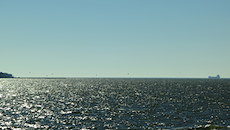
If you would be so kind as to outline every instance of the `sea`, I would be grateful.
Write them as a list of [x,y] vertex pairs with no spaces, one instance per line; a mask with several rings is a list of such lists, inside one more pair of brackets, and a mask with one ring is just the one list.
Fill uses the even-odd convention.
[[230,129],[230,79],[165,79],[143,78],[77,78],[55,79],[45,79],[15,78],[13,79],[0,79],[0,128],[3,129]]

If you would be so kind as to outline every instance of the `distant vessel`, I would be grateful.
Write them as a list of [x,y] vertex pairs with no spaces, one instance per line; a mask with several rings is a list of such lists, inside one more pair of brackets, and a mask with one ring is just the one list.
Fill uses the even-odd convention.
[[212,79],[220,79],[220,75],[216,75],[218,76],[210,76],[207,78]]
[[11,74],[0,72],[0,78],[14,78],[12,74]]

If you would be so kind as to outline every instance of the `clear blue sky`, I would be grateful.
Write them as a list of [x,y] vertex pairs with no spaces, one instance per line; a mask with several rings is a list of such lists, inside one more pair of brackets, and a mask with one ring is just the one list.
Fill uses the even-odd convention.
[[223,77],[230,77],[230,0],[36,0],[0,0],[0,71],[10,73],[20,77],[39,77],[43,76],[58,77],[95,77],[96,75],[100,77],[205,77],[219,74]]

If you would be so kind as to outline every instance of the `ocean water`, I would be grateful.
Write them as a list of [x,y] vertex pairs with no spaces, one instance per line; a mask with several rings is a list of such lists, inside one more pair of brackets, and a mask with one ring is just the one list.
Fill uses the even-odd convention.
[[211,129],[230,129],[230,80],[224,79],[217,80],[203,79],[102,79],[88,79],[83,79],[0,79],[0,128],[21,129],[39,128],[46,129],[200,129],[204,128]]

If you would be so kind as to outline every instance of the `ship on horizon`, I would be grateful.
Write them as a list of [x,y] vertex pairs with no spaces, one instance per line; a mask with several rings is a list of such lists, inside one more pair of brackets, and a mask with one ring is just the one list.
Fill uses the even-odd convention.
[[216,75],[218,76],[209,76],[208,79],[220,79],[220,75]]

